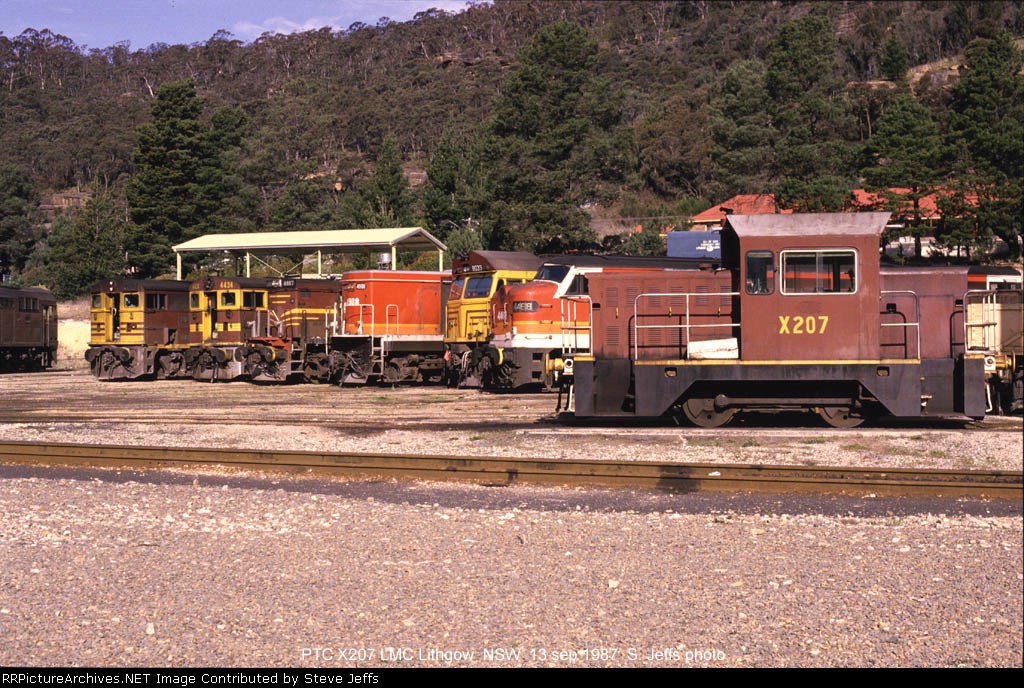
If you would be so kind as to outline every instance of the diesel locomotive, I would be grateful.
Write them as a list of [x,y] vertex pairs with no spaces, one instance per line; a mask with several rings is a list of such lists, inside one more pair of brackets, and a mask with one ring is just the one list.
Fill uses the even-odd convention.
[[998,308],[1020,315],[1019,274],[1016,290],[971,289],[969,268],[935,268],[932,272],[881,268],[878,244],[890,215],[884,213],[729,216],[722,232],[722,267],[651,275],[638,272],[598,273],[589,277],[593,344],[590,352],[573,357],[575,416],[654,417],[672,413],[702,427],[721,427],[742,411],[808,410],[835,427],[853,427],[872,417],[957,414],[977,419],[993,408],[993,386],[1001,402],[1021,386],[1020,324],[993,325],[993,293],[1005,292]]
[[43,370],[51,367],[55,361],[57,348],[57,308],[55,298],[46,288],[16,288],[0,285],[0,371],[20,371]]
[[91,287],[90,326],[90,342],[85,357],[94,376],[104,380],[147,378],[172,378],[185,376],[185,352],[189,346],[188,298],[190,285],[187,281],[160,280],[111,279],[98,282]]

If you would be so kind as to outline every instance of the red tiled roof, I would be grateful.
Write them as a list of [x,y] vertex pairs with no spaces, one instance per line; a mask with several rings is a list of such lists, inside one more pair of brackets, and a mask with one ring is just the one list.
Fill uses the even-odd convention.
[[[852,191],[854,198],[850,210],[855,211],[874,209],[883,209],[890,210],[897,216],[905,216],[913,213],[912,201],[905,199],[895,199],[890,203],[886,197],[879,192],[872,192],[861,189],[856,189]],[[927,220],[937,220],[941,218],[942,214],[938,206],[939,195],[948,195],[949,191],[939,191],[922,197],[919,201],[919,210],[921,218]],[[911,189],[895,187],[888,190],[893,194],[902,195],[911,193]],[[970,205],[977,206],[977,195],[968,195],[965,200]]]
[[791,214],[793,210],[777,210],[773,194],[742,194],[737,195],[690,218],[691,222],[695,224],[708,224],[724,222],[726,215],[725,207],[733,214],[749,215],[764,214],[774,214],[778,212],[784,214]]
[[[776,208],[774,194],[741,194],[733,197],[690,218],[691,223],[707,225],[724,223],[726,215],[725,208],[738,215],[778,214],[791,214],[793,210]],[[891,210],[896,217],[904,217],[912,213],[912,205],[910,201],[896,201],[889,203],[883,194],[855,188],[852,192],[853,199],[847,209],[848,212],[875,210]],[[921,197],[919,204],[922,220],[938,220],[942,215],[937,202],[940,194],[950,193],[941,191]],[[907,188],[892,188],[888,190],[897,195],[908,194],[911,190]],[[969,205],[977,205],[977,197],[969,195],[966,200]]]

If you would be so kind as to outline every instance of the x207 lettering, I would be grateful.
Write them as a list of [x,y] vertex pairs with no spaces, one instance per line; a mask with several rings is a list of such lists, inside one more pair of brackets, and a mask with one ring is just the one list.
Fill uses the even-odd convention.
[[829,316],[825,315],[819,316],[787,316],[779,315],[779,334],[791,334],[795,335],[806,334],[815,334],[824,335],[827,328],[829,320]]

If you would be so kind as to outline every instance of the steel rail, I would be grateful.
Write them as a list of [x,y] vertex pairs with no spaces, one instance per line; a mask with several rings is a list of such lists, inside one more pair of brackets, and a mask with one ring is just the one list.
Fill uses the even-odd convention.
[[291,451],[266,451],[202,448],[113,446],[57,443],[0,442],[0,463],[125,468],[221,466],[269,471],[301,472],[358,477],[415,478],[438,480],[464,480],[493,485],[531,483],[656,488],[679,491],[731,491],[824,493],[1024,499],[1024,480],[1021,472],[851,468],[820,466],[773,466],[742,464],[688,464],[643,461],[627,462],[588,460],[447,456]]

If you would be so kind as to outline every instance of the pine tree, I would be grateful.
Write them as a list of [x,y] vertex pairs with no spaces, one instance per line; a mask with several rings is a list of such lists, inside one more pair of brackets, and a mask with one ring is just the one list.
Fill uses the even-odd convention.
[[465,154],[457,144],[454,131],[450,129],[445,132],[427,166],[427,183],[423,191],[423,201],[427,230],[443,241],[455,230],[463,226],[469,215],[467,206],[466,189],[467,184]]
[[403,172],[396,142],[393,137],[385,137],[377,158],[375,169],[370,181],[360,190],[369,208],[369,226],[380,227],[404,227],[412,224],[412,213],[411,200],[408,190],[408,185]]
[[30,183],[16,168],[8,166],[0,166],[0,282],[25,267],[26,262],[40,234],[38,227],[39,220],[37,210],[38,203]]
[[1011,257],[1020,257],[1024,227],[1024,78],[1021,74],[1024,54],[1014,46],[1009,34],[1002,33],[994,39],[972,41],[967,50],[967,65],[953,91],[950,127],[954,147],[958,152],[955,174],[962,196],[976,198],[975,228],[979,239],[992,235],[998,236],[1008,245]]
[[125,241],[129,261],[140,276],[153,276],[168,268],[172,261],[171,246],[217,228],[223,200],[227,193],[223,154],[228,148],[239,146],[246,121],[240,112],[222,111],[210,125],[201,119],[203,104],[196,94],[194,83],[190,80],[167,84],[158,90],[152,108],[152,120],[138,128],[138,143],[133,156],[135,171],[128,182],[127,193],[133,226]]
[[835,34],[830,21],[825,17],[809,15],[783,25],[769,47],[766,75],[767,92],[772,101],[771,126],[777,131],[774,148],[780,177],[774,191],[781,205],[808,212],[840,210],[847,202],[854,180],[856,121],[844,96],[836,58]]
[[[880,192],[886,197],[890,211],[911,215],[911,232],[915,239],[915,257],[921,257],[921,199],[936,191],[944,175],[942,170],[943,142],[939,129],[926,108],[908,94],[896,99],[880,120],[877,129],[867,143],[866,153],[872,164],[861,171],[868,189]],[[892,188],[906,188],[906,192],[894,192]]]
[[480,148],[481,165],[485,173],[481,212],[488,245],[496,249],[557,250],[578,246],[594,238],[587,217],[580,207],[590,203],[599,203],[614,197],[614,187],[625,177],[629,163],[624,154],[631,150],[629,130],[622,126],[621,96],[596,74],[597,47],[581,26],[563,21],[544,27],[518,55],[517,66],[504,83],[491,120],[486,125]]
[[71,298],[85,292],[96,281],[122,274],[125,268],[123,242],[127,226],[123,198],[119,199],[109,190],[97,186],[93,191],[93,195],[84,208],[74,210],[59,217],[55,223],[48,240],[48,245],[43,255],[47,278],[59,298]]

